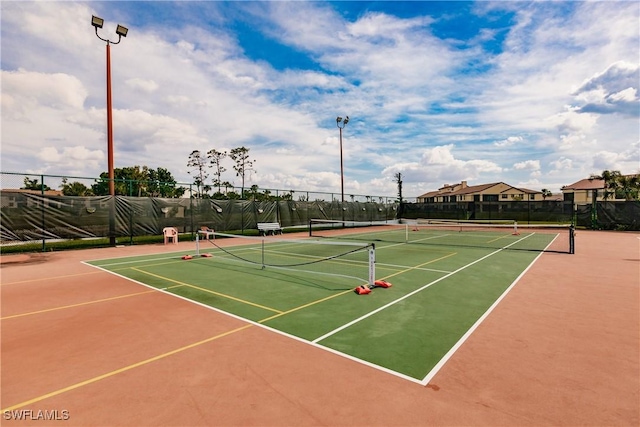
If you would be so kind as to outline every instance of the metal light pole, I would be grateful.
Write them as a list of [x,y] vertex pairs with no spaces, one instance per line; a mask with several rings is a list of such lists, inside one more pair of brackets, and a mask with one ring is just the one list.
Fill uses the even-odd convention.
[[342,117],[338,116],[336,120],[337,126],[339,128],[340,150],[340,162],[341,184],[341,198],[342,218],[344,222],[344,179],[343,156],[343,142],[342,131],[349,121],[349,117],[347,116],[343,119]]
[[[115,43],[99,36],[98,29],[103,27],[104,20],[94,15],[91,23],[95,29],[95,33],[98,38],[106,43],[106,79],[107,101],[107,141],[108,163],[109,191],[110,196],[115,196],[115,184],[113,150],[113,137],[112,114],[111,79],[110,44],[116,44],[120,43],[122,37],[126,37],[128,32],[127,28],[119,24],[117,25],[116,32],[118,39]],[[111,214],[110,212],[109,231],[110,245],[114,247],[116,243],[115,234],[115,208],[114,205]],[[115,203],[113,200],[112,205]]]

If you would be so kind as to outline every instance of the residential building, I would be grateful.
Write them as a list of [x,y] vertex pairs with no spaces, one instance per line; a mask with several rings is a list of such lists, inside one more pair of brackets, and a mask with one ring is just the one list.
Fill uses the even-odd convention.
[[[600,178],[591,177],[589,178],[581,180],[561,188],[565,201],[571,201],[575,204],[584,204],[591,203],[594,201],[605,201],[605,181]],[[617,194],[610,190],[607,200],[612,201],[625,199],[620,193]],[[639,177],[640,175],[632,174],[628,175],[622,175],[628,178]]]
[[576,204],[583,204],[592,203],[595,195],[597,201],[601,201],[604,200],[604,196],[605,180],[598,178],[590,178],[586,179],[583,179],[572,184],[564,186],[561,189],[564,197],[564,201],[570,201]]
[[528,189],[518,188],[502,182],[484,184],[469,186],[466,180],[456,184],[447,184],[435,191],[429,192],[417,197],[417,203],[440,203],[463,202],[490,202],[513,201],[540,201],[544,200],[542,192]]

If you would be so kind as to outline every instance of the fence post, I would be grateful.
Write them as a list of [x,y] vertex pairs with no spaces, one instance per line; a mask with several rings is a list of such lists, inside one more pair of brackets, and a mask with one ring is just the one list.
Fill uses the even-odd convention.
[[[193,240],[194,236],[194,221],[193,204],[193,200],[192,185],[190,182],[189,186],[189,190],[190,210],[190,221],[191,227],[190,225],[191,231],[191,240]],[[198,236],[196,233],[195,237],[197,238]]]
[[592,190],[592,197],[591,218],[591,228],[594,230],[598,229],[597,228],[597,199],[598,191],[599,190],[596,189]]
[[45,224],[44,191],[44,185],[45,187],[44,179],[44,175],[40,175],[41,181],[41,215],[42,243],[42,252],[46,252],[45,235]]

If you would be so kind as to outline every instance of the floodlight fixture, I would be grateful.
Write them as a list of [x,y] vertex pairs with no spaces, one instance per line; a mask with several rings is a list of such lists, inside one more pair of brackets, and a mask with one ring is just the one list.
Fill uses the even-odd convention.
[[103,26],[104,20],[101,18],[94,15],[92,17],[92,25],[97,28],[95,29],[102,28]]
[[126,37],[128,32],[128,29],[125,27],[119,24],[118,23],[116,30],[116,34],[120,35],[118,36]]
[[101,37],[98,33],[98,29],[103,28],[104,20],[103,19],[94,15],[92,17],[91,25],[95,27],[95,32],[97,37],[101,40],[107,43],[107,45],[112,44],[116,44],[120,43],[122,37],[126,37],[129,29],[119,24],[118,24],[116,29],[116,33],[118,36],[118,40],[114,42],[108,39]]

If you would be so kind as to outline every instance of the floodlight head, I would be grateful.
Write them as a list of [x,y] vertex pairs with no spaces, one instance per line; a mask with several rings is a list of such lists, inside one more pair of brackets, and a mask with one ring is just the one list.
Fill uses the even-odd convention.
[[349,122],[349,118],[347,115],[344,120],[344,125],[345,125]]
[[94,15],[92,17],[92,21],[91,23],[96,29],[104,27],[103,26],[104,20]]
[[343,120],[342,117],[338,116],[336,120],[337,123],[343,122],[341,121]]
[[126,37],[128,32],[128,29],[125,27],[119,24],[118,23],[116,30],[116,34],[120,35],[118,36]]

